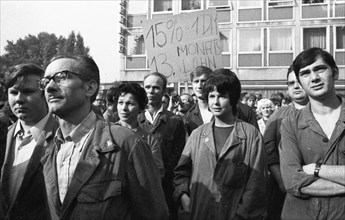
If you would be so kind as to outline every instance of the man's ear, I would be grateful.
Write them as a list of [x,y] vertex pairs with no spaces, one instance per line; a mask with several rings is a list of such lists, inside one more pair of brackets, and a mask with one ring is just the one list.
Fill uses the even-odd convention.
[[86,96],[91,97],[97,92],[98,85],[96,81],[92,80],[89,81],[85,83],[86,91]]

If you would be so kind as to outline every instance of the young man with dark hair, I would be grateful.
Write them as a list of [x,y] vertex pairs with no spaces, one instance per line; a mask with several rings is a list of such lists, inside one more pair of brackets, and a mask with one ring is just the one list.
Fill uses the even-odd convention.
[[265,212],[265,204],[267,185],[267,170],[262,137],[259,131],[253,126],[237,118],[237,105],[241,91],[241,86],[240,82],[234,73],[227,69],[218,69],[208,77],[202,91],[203,97],[215,119],[199,127],[193,131],[187,142],[175,171],[174,185],[175,189],[174,197],[184,210],[190,212],[190,219],[263,219]]
[[282,213],[282,219],[343,219],[345,215],[345,156],[345,100],[337,96],[335,90],[335,81],[339,76],[339,70],[332,56],[327,52],[320,48],[310,48],[298,54],[293,63],[294,72],[298,81],[309,97],[309,104],[304,108],[294,114],[283,120],[281,128],[282,148],[280,155],[280,163],[282,176],[287,193]]
[[150,150],[146,143],[131,130],[118,125],[106,123],[103,118],[97,115],[90,109],[97,93],[100,81],[98,68],[94,60],[86,56],[60,56],[53,59],[47,67],[45,75],[39,82],[40,88],[45,91],[48,104],[50,111],[58,116],[60,126],[56,133],[53,144],[49,149],[42,161],[44,165],[44,172],[51,219],[81,219],[85,220],[92,219],[167,219],[167,209],[162,189],[160,185],[160,177]]
[[2,170],[0,185],[0,190],[4,193],[0,197],[1,205],[6,219],[48,219],[49,214],[47,206],[44,180],[41,159],[45,152],[49,144],[53,141],[53,137],[58,125],[53,116],[49,114],[43,91],[39,89],[37,82],[44,74],[44,70],[35,64],[20,64],[10,69],[7,75],[5,84],[8,92],[8,99],[11,110],[18,119],[14,124],[10,126],[7,135],[7,142],[5,158]]

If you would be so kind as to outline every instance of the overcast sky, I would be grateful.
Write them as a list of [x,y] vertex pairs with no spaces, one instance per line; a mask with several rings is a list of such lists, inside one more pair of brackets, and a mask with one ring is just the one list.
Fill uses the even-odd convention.
[[46,0],[31,1],[27,0],[16,1],[12,0],[0,0],[0,13],[1,17],[0,22],[0,54],[4,54],[4,48],[7,44],[7,39],[16,42],[19,38],[23,38],[29,34],[37,36],[38,33],[43,32],[53,33],[57,36],[61,35],[67,38],[73,29],[76,35],[78,32],[84,37],[84,44],[90,48],[90,54],[95,60],[99,67],[101,74],[101,82],[112,82],[116,80],[114,74],[119,71],[119,63],[117,55],[118,51],[118,32],[119,4],[120,0],[87,0],[77,0],[73,1],[61,0],[56,1]]

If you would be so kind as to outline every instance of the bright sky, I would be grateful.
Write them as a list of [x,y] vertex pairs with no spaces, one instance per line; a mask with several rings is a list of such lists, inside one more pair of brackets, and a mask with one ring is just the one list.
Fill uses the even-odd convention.
[[90,54],[97,63],[101,73],[101,83],[113,83],[117,78],[119,70],[118,44],[119,22],[118,24],[119,14],[119,6],[120,0],[77,0],[73,1],[61,0],[56,1],[48,0],[40,0],[36,1],[24,0],[19,1],[9,0],[0,0],[0,13],[1,17],[0,22],[0,54],[4,54],[4,48],[7,44],[7,39],[16,42],[19,38],[23,38],[29,34],[37,36],[38,33],[43,32],[53,33],[58,37],[61,35],[67,38],[73,29],[76,35],[79,32],[84,39],[84,44],[90,48]]

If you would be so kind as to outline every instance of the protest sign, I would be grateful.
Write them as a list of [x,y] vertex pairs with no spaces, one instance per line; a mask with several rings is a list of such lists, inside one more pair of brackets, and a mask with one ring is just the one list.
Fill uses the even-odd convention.
[[201,65],[214,69],[223,67],[222,62],[222,46],[220,40],[216,13],[216,9],[208,9],[201,11],[170,16],[163,18],[152,19],[143,22],[143,34],[147,51],[149,62],[151,72],[159,72],[165,75],[169,80],[169,82],[177,82],[188,81],[190,73],[196,67]]

